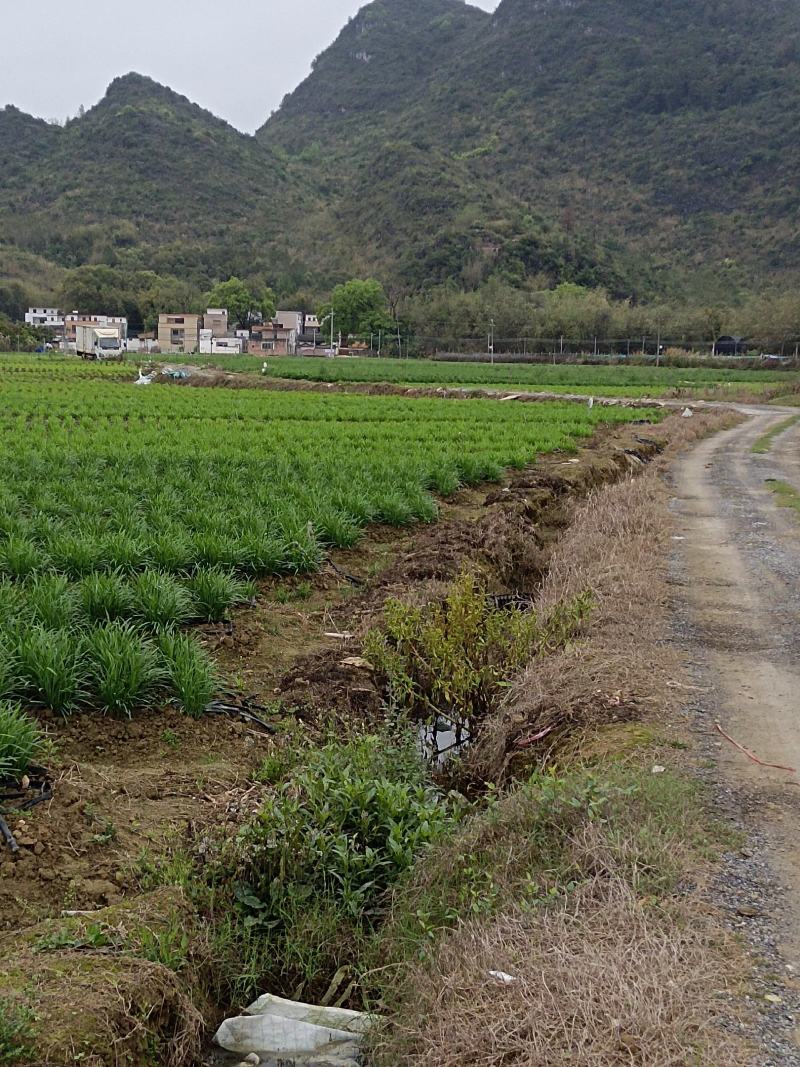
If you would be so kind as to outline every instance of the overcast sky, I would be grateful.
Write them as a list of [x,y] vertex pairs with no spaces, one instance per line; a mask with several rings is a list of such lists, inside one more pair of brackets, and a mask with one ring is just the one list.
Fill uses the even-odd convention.
[[[61,120],[97,103],[112,78],[133,70],[155,78],[249,133],[256,129],[309,72],[311,60],[333,41],[348,19],[362,7],[365,0],[24,0],[0,0],[0,22],[5,43],[0,69],[0,107],[9,103],[39,117]],[[499,0],[473,0],[474,5],[493,11]]]

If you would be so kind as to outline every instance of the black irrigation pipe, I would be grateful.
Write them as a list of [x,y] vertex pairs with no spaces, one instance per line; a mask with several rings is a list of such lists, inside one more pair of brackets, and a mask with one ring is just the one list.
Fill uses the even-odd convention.
[[[219,701],[213,701],[206,707],[206,712],[211,714],[228,715],[236,715],[259,726],[269,734],[275,734],[278,732],[276,727],[262,719],[248,710],[238,705],[229,704]],[[259,705],[260,710],[263,707]]]
[[[30,771],[34,777],[28,789],[22,789],[18,788],[0,793],[0,806],[11,802],[16,811],[29,811],[40,804],[52,799],[54,795],[48,772],[44,768],[31,766]],[[7,808],[0,807],[0,836],[7,845],[13,855],[19,853],[19,846],[4,817],[9,812]],[[19,785],[6,779],[5,785]],[[22,803],[13,803],[17,801]]]

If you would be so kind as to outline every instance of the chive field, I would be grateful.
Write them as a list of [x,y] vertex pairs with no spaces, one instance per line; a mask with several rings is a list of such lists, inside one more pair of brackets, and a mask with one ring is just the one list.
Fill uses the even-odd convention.
[[369,523],[406,524],[437,519],[437,495],[447,496],[461,486],[499,478],[505,467],[522,467],[544,452],[573,449],[601,423],[641,418],[643,413],[570,404],[516,405],[487,400],[461,401],[135,386],[100,380],[26,380],[0,374],[0,698],[69,712],[87,706],[125,717],[148,703],[172,700],[194,715],[201,713],[214,691],[214,669],[191,634],[191,623],[225,618],[232,604],[250,597],[257,577],[314,571],[332,546],[353,546]]
[[226,370],[258,373],[266,361],[268,376],[280,379],[301,379],[336,382],[382,382],[410,385],[497,387],[516,387],[555,392],[593,393],[598,396],[660,397],[676,391],[693,392],[746,389],[758,394],[785,384],[787,392],[800,385],[800,376],[797,372],[697,367],[685,368],[673,367],[563,364],[497,364],[404,359],[281,357],[266,359],[244,357],[215,357],[215,361]]
[[[773,395],[778,392],[789,394],[800,389],[800,372],[787,371],[717,368],[706,366],[683,368],[668,366],[553,364],[497,364],[406,359],[233,356],[162,356],[151,357],[162,362],[179,361],[218,367],[231,373],[260,374],[265,361],[268,376],[279,380],[307,380],[337,383],[386,383],[404,386],[431,386],[477,388],[513,388],[614,397],[663,397],[678,393],[682,395],[728,392]],[[5,380],[30,381],[112,380],[129,381],[135,377],[137,366],[149,360],[129,356],[125,363],[87,363],[74,356],[50,353],[42,355],[19,354],[0,357],[0,374]]]

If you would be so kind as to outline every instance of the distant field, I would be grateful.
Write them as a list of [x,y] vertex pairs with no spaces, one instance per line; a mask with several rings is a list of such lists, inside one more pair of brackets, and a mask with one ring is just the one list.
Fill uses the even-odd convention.
[[[666,367],[527,364],[498,364],[454,363],[423,360],[373,359],[290,358],[268,358],[268,374],[274,378],[338,382],[385,382],[394,384],[501,388],[514,387],[557,392],[591,392],[599,396],[663,396],[675,391],[700,392],[723,389],[733,392],[773,390],[786,383],[788,391],[800,384],[800,373],[780,371],[724,370],[703,367],[687,369]],[[259,357],[215,357],[214,363],[230,371],[258,373],[265,361]]]
[[[740,398],[747,395],[768,398],[800,391],[800,373],[787,371],[639,366],[459,363],[406,359],[281,357],[267,359],[269,377],[285,380],[305,380],[340,383],[388,383],[402,386],[488,388],[592,394],[599,397],[666,397],[672,395]],[[73,356],[14,354],[0,357],[3,376],[18,380],[131,379],[138,365],[149,360],[130,355],[125,363],[102,364],[82,361]],[[160,360],[212,365],[233,373],[260,374],[265,360],[259,356],[163,356],[155,357]]]

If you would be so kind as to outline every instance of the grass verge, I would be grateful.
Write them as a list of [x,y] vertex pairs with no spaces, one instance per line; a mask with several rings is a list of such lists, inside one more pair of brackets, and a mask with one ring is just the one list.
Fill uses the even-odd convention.
[[757,454],[765,454],[770,452],[774,440],[781,434],[799,422],[800,422],[800,415],[796,415],[783,420],[770,430],[759,438],[752,446],[751,452]]
[[780,480],[774,480],[770,479],[767,483],[769,487],[775,495],[779,506],[793,509],[800,516],[800,493],[790,484]]

